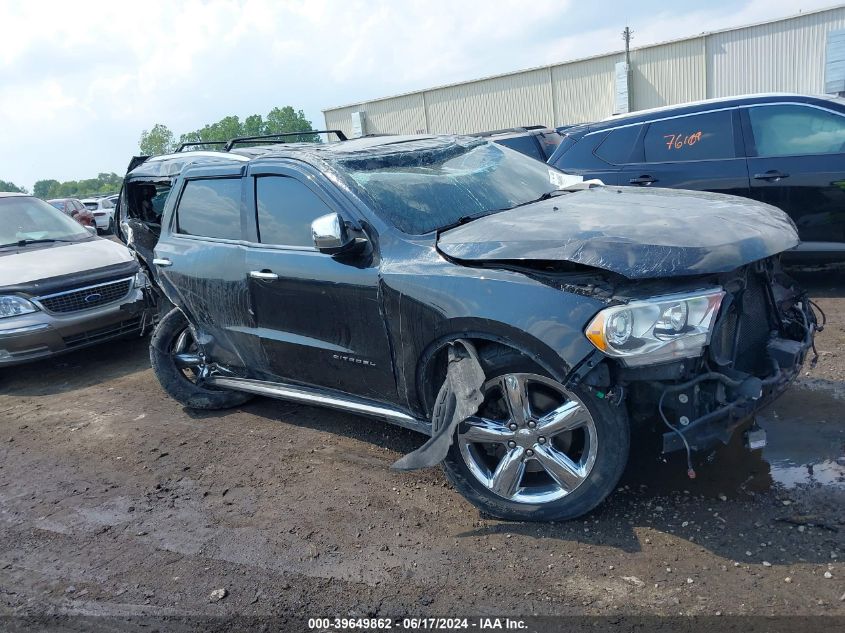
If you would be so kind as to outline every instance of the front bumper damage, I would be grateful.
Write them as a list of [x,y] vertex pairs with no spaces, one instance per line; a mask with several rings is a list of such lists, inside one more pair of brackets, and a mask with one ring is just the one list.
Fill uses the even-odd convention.
[[[727,444],[736,430],[746,422],[748,418],[780,396],[794,379],[810,346],[800,348],[801,360],[795,365],[782,368],[775,362],[771,376],[763,379],[748,375],[733,379],[722,373],[709,372],[680,385],[672,385],[664,388],[658,407],[658,412],[665,425],[671,429],[662,435],[662,452],[667,453],[685,449],[685,442],[693,452],[706,450],[721,443]],[[667,419],[664,407],[665,399],[679,396],[708,381],[715,382],[717,391],[722,390],[726,397],[716,408],[693,419],[683,415],[678,416],[678,421],[674,424]]]
[[[597,350],[569,375],[568,385],[582,383],[593,389],[597,396],[626,407],[635,431],[655,425],[662,431],[662,449],[664,453],[679,451],[705,451],[729,442],[734,433],[756,412],[776,399],[797,376],[810,350],[814,350],[814,334],[822,329],[809,297],[780,269],[778,260],[772,257],[709,281],[719,284],[726,293],[712,332],[711,340],[701,357],[687,358],[652,366],[624,367]],[[759,446],[762,442],[759,436],[750,443]]]
[[627,403],[632,419],[655,420],[663,427],[662,450],[666,453],[680,450],[703,451],[729,441],[734,433],[756,412],[777,398],[797,376],[810,350],[814,349],[814,335],[821,327],[808,297],[771,262],[762,262],[756,266],[743,270],[725,284],[726,298],[714,327],[712,339],[703,357],[650,368],[622,369],[615,373],[619,385],[628,391]]

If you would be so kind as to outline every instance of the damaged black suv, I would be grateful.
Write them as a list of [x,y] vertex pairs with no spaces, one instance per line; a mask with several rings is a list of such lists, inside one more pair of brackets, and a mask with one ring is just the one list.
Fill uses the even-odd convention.
[[[707,449],[726,440],[757,409],[782,391],[797,373],[813,340],[817,320],[807,296],[781,271],[778,255],[798,243],[794,224],[778,209],[758,202],[717,194],[607,186],[573,177],[500,145],[471,137],[374,137],[324,144],[294,143],[211,152],[183,152],[136,165],[124,183],[122,219],[133,216],[132,201],[169,191],[156,222],[160,234],[154,252],[154,278],[175,308],[159,322],[151,344],[151,361],[164,390],[188,408],[212,409],[237,406],[256,393],[380,418],[431,435],[425,446],[397,461],[396,468],[413,469],[442,463],[450,480],[472,503],[491,515],[509,519],[544,520],[575,518],[597,506],[613,490],[627,462],[630,435],[652,425],[663,430],[663,451]],[[150,189],[140,197],[133,187]]]

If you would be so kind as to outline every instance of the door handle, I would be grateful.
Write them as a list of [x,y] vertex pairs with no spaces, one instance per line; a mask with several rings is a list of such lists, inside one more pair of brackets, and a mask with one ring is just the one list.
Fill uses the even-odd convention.
[[642,175],[642,176],[630,179],[629,182],[630,184],[648,186],[657,181],[657,179],[652,177],[649,175]]
[[759,180],[764,180],[774,182],[789,177],[789,174],[781,172],[777,170],[771,170],[764,173],[755,174],[752,178]]
[[259,271],[249,271],[249,277],[251,278],[263,280],[278,280],[278,275],[268,270],[261,270]]
[[172,266],[172,260],[165,258],[153,258],[153,264],[159,267],[167,267]]

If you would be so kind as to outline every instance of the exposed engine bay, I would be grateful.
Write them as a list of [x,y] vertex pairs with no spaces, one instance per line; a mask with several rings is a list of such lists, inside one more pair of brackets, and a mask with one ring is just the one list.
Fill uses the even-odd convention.
[[[727,443],[735,429],[746,420],[750,413],[775,397],[797,376],[809,350],[814,350],[813,337],[823,326],[811,301],[783,271],[777,258],[768,258],[715,278],[694,280],[693,284],[716,283],[725,291],[703,356],[648,366],[627,367],[613,360],[602,362],[586,373],[576,374],[574,379],[594,387],[600,395],[626,405],[633,421],[641,423],[656,421],[664,425],[663,451],[708,449],[720,442]],[[611,302],[618,301],[632,289],[616,287]]]

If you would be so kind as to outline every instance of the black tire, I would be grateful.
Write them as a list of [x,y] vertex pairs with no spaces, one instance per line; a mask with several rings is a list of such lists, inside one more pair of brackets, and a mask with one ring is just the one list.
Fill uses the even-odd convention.
[[157,323],[150,342],[150,357],[152,367],[163,389],[173,398],[187,408],[203,410],[213,410],[229,408],[243,404],[252,398],[251,394],[228,390],[216,390],[200,386],[190,380],[176,364],[172,355],[173,348],[178,338],[189,326],[188,320],[179,308],[174,308]]
[[[623,473],[628,459],[630,439],[630,427],[625,409],[598,398],[587,388],[578,387],[569,390],[587,409],[593,419],[598,440],[596,458],[591,470],[581,484],[562,498],[544,503],[528,503],[509,500],[494,493],[471,472],[459,448],[457,431],[443,466],[448,479],[465,498],[486,514],[505,520],[531,521],[569,520],[582,516],[595,508],[613,491]],[[488,380],[511,373],[532,373],[549,378],[548,374],[518,352],[502,347],[496,346],[480,354],[483,367]],[[444,382],[434,407],[433,420],[436,429],[449,413],[448,383]]]

